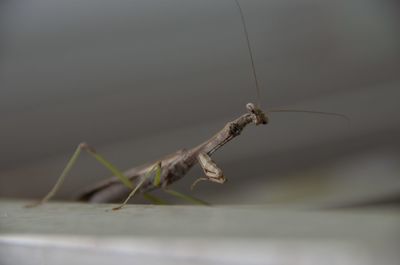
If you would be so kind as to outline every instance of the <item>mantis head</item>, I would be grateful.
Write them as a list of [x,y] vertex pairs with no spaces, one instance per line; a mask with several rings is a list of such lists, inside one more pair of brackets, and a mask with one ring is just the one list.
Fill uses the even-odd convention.
[[267,124],[268,122],[268,118],[263,111],[254,104],[252,103],[248,103],[246,106],[247,109],[252,115],[253,122],[257,125],[262,124]]

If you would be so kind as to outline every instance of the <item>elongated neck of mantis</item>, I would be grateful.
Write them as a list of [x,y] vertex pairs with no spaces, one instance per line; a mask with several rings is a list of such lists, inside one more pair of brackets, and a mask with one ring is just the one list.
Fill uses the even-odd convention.
[[232,121],[227,123],[221,130],[208,140],[194,148],[190,152],[190,156],[196,159],[199,153],[205,153],[211,155],[217,150],[234,138],[239,135],[242,131],[248,124],[253,122],[253,114],[247,113]]
[[200,153],[204,153],[210,156],[217,150],[223,146],[231,140],[240,134],[245,127],[250,123],[254,123],[255,125],[264,124],[268,124],[268,119],[262,110],[252,103],[248,103],[246,106],[248,113],[242,115],[236,119],[232,121],[227,123],[223,128],[212,137],[208,140],[197,146],[187,152],[186,163],[189,166],[193,166],[197,161],[197,157]]

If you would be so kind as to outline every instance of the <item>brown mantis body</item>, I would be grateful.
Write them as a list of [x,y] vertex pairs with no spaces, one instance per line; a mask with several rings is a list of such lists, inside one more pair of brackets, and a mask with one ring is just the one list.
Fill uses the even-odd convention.
[[[221,130],[208,140],[201,144],[191,149],[186,150],[182,149],[161,159],[156,162],[131,169],[123,173],[102,157],[91,147],[85,143],[80,144],[62,172],[57,182],[49,193],[39,202],[28,206],[36,206],[47,201],[52,198],[61,186],[66,176],[76,161],[81,151],[85,150],[116,175],[112,178],[105,180],[82,192],[77,200],[83,201],[101,203],[118,201],[122,198],[127,197],[125,201],[118,207],[113,209],[118,209],[125,205],[131,197],[137,193],[146,193],[158,188],[164,188],[184,177],[195,164],[199,163],[204,172],[205,176],[200,178],[193,183],[192,188],[199,180],[207,180],[218,183],[224,183],[226,179],[222,171],[211,158],[212,154],[221,147],[240,134],[248,124],[253,123],[256,125],[263,124],[267,124],[268,120],[265,114],[251,102],[246,105],[248,112],[226,124]],[[197,199],[172,191],[172,195],[198,202],[204,203]],[[150,174],[154,170],[158,172],[154,176]]]
[[[140,179],[146,178],[143,182],[137,192],[140,193],[145,193],[161,187],[166,187],[184,177],[191,168],[197,163],[199,163],[206,176],[197,180],[209,180],[218,183],[224,183],[226,180],[221,169],[214,163],[210,157],[215,151],[240,134],[245,127],[251,123],[258,125],[267,123],[267,119],[264,113],[253,104],[247,104],[248,113],[242,115],[238,118],[228,123],[216,134],[208,140],[201,144],[189,150],[182,149],[158,161],[161,169],[160,185],[154,185],[154,178],[147,178],[146,177],[148,173],[157,163],[152,163],[126,171],[124,174],[131,182],[139,183]],[[79,197],[80,200],[92,202],[112,202],[125,197],[130,193],[129,189],[121,183],[117,176],[113,178],[103,181],[83,192]],[[87,148],[84,144],[82,148]]]

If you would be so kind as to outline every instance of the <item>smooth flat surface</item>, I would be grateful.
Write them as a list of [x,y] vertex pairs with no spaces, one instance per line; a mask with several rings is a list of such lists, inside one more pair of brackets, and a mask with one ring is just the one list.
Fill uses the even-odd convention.
[[108,211],[112,205],[99,205],[60,203],[51,203],[31,210],[22,207],[27,202],[1,201],[0,206],[0,264],[69,264],[74,261],[80,264],[109,264],[117,262],[121,264],[289,264],[303,264],[311,262],[322,264],[373,264],[379,260],[380,264],[398,264],[398,255],[395,248],[400,242],[400,214],[392,211],[303,211],[281,210],[260,206],[223,207],[179,206],[155,206],[131,205],[119,212]]

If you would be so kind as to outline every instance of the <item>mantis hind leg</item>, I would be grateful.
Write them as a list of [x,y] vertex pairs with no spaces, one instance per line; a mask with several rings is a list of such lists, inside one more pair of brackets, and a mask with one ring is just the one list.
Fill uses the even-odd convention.
[[114,165],[108,161],[103,157],[96,152],[94,148],[90,147],[87,143],[82,143],[78,145],[78,146],[71,157],[68,161],[67,164],[60,175],[57,181],[50,191],[49,191],[47,195],[39,201],[32,204],[27,205],[28,208],[37,206],[46,202],[52,198],[57,192],[61,187],[68,174],[76,163],[76,162],[80,155],[83,150],[87,152],[103,165],[105,167],[111,171],[124,185],[133,190],[133,186],[130,180],[118,169]]
[[[153,174],[150,173],[155,172],[154,182],[153,186],[161,186],[161,161],[157,162],[155,166],[152,167],[138,183],[134,189],[132,182],[116,167],[102,156],[96,152],[94,148],[85,143],[80,143],[68,161],[67,164],[58,178],[55,184],[49,192],[39,201],[25,206],[28,208],[35,207],[48,201],[55,196],[55,195],[61,187],[64,181],[79,157],[82,151],[85,151],[93,157],[116,176],[123,185],[132,190],[123,203],[117,207],[113,208],[113,210],[118,210],[125,206],[129,199],[134,196],[147,179]],[[192,203],[204,205],[209,205],[208,203],[194,197],[169,189],[162,189],[167,193],[178,198],[183,199]],[[148,194],[144,196],[155,203],[162,204],[167,204],[156,197]]]
[[192,196],[181,193],[171,189],[164,189],[163,191],[170,195],[171,195],[178,198],[189,202],[194,204],[206,206],[210,206],[211,204],[207,202]]

